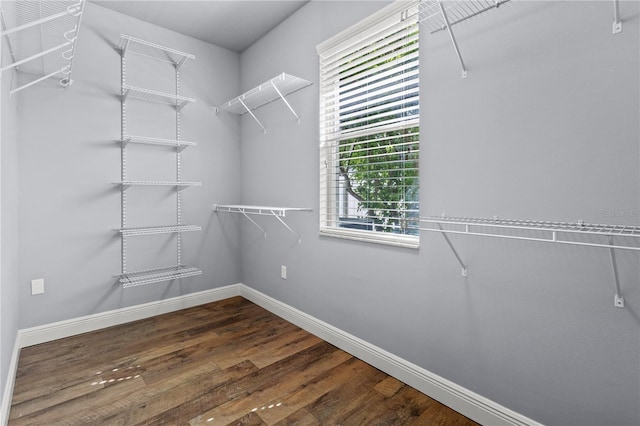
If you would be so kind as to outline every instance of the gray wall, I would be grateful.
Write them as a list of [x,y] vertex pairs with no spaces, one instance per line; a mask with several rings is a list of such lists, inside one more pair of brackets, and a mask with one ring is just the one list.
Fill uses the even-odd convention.
[[[470,268],[468,278],[461,277],[460,268],[440,235],[423,232],[420,251],[318,237],[318,89],[315,85],[288,98],[303,120],[299,126],[283,105],[276,102],[256,111],[269,130],[265,136],[249,116],[242,120],[242,201],[249,204],[313,207],[315,212],[292,215],[288,222],[302,234],[302,245],[274,220],[260,218],[268,233],[267,239],[247,221],[241,226],[244,283],[542,423],[561,425],[639,424],[640,387],[638,366],[640,309],[638,254],[626,252],[616,253],[626,309],[613,307],[614,283],[607,250],[455,235],[452,240]],[[513,2],[458,27],[459,44],[469,68],[469,77],[463,80],[447,34],[421,35],[421,93],[422,115],[421,184],[422,215],[474,216],[637,225],[640,208],[639,147],[639,56],[638,3],[620,2],[625,32],[613,36],[611,2]],[[384,6],[386,2],[325,2],[313,1],[241,55],[242,89],[248,89],[283,71],[315,82],[319,81],[315,45]],[[280,265],[288,266],[288,280],[280,279]]]
[[[19,100],[19,148],[18,152],[20,229],[18,306],[20,329],[181,295],[240,282],[240,269],[237,230],[222,227],[210,208],[215,200],[239,201],[240,158],[238,120],[216,118],[211,107],[233,96],[239,89],[239,56],[235,53],[120,14],[93,4],[87,3],[74,66],[74,84],[67,91],[53,85],[42,84],[21,92]],[[198,146],[186,149],[182,155],[182,179],[202,181],[202,188],[188,188],[183,191],[183,223],[201,225],[204,231],[185,234],[183,238],[183,262],[202,268],[202,276],[175,281],[124,289],[117,285],[113,276],[120,272],[120,238],[113,229],[120,227],[120,190],[110,183],[120,180],[120,147],[116,142],[120,137],[120,54],[116,50],[122,33],[195,54],[196,58],[181,69],[181,94],[198,99],[182,110],[182,139],[198,142]],[[172,188],[129,188],[128,227],[170,224],[175,221],[175,196]],[[127,103],[127,126],[129,134],[169,138],[175,137],[175,112],[170,106],[132,100]],[[175,180],[175,155],[167,148],[129,145],[128,152],[129,180]],[[168,266],[175,262],[175,241],[173,236],[131,237],[128,250],[129,270]],[[173,67],[134,55],[127,55],[127,84],[173,93],[175,87]],[[45,278],[45,295],[30,296],[30,279]]]
[[[9,97],[9,92],[14,74],[9,71],[2,74],[0,97],[1,108],[0,127],[1,131],[0,140],[0,196],[0,237],[0,337],[0,401],[4,392],[7,376],[18,328],[18,307],[16,303],[18,291],[18,171],[17,153],[18,145],[16,120],[18,111],[16,97]],[[10,62],[8,51],[2,39],[3,65]],[[0,6],[5,7],[7,2],[1,2]]]

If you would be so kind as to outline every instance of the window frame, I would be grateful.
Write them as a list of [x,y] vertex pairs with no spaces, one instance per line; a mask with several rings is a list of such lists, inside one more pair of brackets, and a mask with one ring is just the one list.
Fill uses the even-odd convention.
[[[320,235],[325,236],[418,249],[420,244],[419,232],[415,235],[373,230],[353,229],[341,227],[337,208],[338,186],[336,180],[328,176],[334,176],[339,158],[331,153],[340,144],[338,139],[327,136],[324,128],[328,102],[322,96],[328,93],[336,93],[339,86],[339,79],[334,79],[328,83],[322,80],[323,59],[345,54],[342,52],[354,52],[366,45],[365,40],[379,35],[393,26],[418,26],[418,10],[419,0],[396,0],[395,2],[317,46],[317,50],[320,60],[320,107],[319,111],[320,141]],[[384,130],[388,132],[400,129],[406,129],[420,126],[418,118],[405,120],[401,123]],[[339,108],[330,110],[339,112]],[[419,172],[418,174],[418,188],[419,192]]]

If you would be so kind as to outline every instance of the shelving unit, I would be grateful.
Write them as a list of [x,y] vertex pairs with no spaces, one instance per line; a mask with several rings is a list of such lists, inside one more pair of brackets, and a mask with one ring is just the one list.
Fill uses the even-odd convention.
[[283,73],[232,99],[216,108],[216,113],[223,112],[242,115],[248,112],[266,134],[266,128],[255,115],[253,111],[260,107],[277,100],[281,99],[299,122],[300,119],[298,115],[286,99],[286,96],[312,84],[311,82],[300,78]]
[[[201,182],[182,181],[181,154],[186,147],[196,146],[196,142],[181,140],[180,117],[182,107],[197,100],[180,95],[180,77],[179,70],[191,59],[196,59],[193,55],[125,35],[121,35],[120,42],[121,64],[121,137],[119,141],[121,148],[121,180],[113,183],[121,188],[121,227],[117,230],[121,237],[121,273],[117,275],[119,282],[125,288],[159,282],[170,281],[202,274],[198,268],[185,265],[182,261],[182,233],[187,232],[200,231],[201,227],[197,225],[186,225],[181,223],[181,191],[187,187],[201,186]],[[176,223],[164,226],[134,227],[127,227],[127,191],[131,186],[148,187],[175,187],[176,205]],[[176,164],[176,179],[171,181],[140,181],[127,179],[127,149],[130,144],[170,147],[175,148]],[[132,99],[165,104],[175,108],[175,139],[170,139],[142,136],[135,136],[127,134],[127,102]],[[176,234],[176,264],[171,266],[134,272],[127,271],[127,237],[158,235],[160,234]],[[166,93],[133,86],[126,84],[126,58],[128,54],[140,55],[150,59],[172,65],[175,69],[175,93]]]
[[2,30],[1,35],[6,40],[12,63],[0,67],[1,72],[13,69],[25,75],[35,75],[35,78],[10,90],[11,95],[41,82],[57,76],[61,85],[66,88],[74,82],[71,78],[76,47],[84,8],[85,0],[63,1],[46,1],[19,1],[11,2],[11,7],[15,7],[15,26],[7,28],[5,15],[4,11],[0,11]]
[[[498,8],[511,0],[421,0],[419,8],[419,22],[432,34],[442,31],[447,31],[451,40],[453,47],[461,67],[461,74],[462,78],[467,78],[467,68],[462,56],[454,33],[452,27],[490,10]],[[622,22],[619,15],[619,9],[618,0],[612,0],[614,12],[613,35],[622,32]]]
[[301,212],[305,211],[310,212],[312,208],[288,207],[256,206],[247,205],[214,205],[213,208],[216,213],[219,212],[236,213],[241,214],[263,232],[266,239],[267,233],[263,228],[250,217],[250,215],[271,216],[277,219],[284,227],[298,238],[298,242],[301,242],[300,236],[283,220],[285,219],[287,212]]
[[572,245],[602,248],[608,248],[615,284],[614,306],[624,308],[624,300],[621,293],[614,250],[627,250],[640,252],[640,226],[628,225],[586,224],[581,221],[575,223],[521,220],[509,220],[501,219],[450,217],[423,217],[419,221],[433,227],[421,227],[420,230],[441,233],[454,254],[462,269],[462,275],[467,276],[467,267],[458,253],[447,234],[458,234],[510,239]]

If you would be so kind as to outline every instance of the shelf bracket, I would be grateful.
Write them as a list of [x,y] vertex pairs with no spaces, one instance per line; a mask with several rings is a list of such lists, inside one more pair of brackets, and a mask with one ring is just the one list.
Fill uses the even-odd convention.
[[267,236],[267,234],[265,230],[245,212],[245,210],[240,210],[240,213],[258,228],[263,232],[265,239]]
[[[462,260],[457,251],[451,242],[448,236],[445,232],[441,232],[441,236],[442,235],[445,240],[455,256],[462,269],[460,274],[464,277],[468,277],[468,271],[467,267]],[[438,228],[442,231],[443,231],[442,227],[440,223],[437,223]]]
[[242,99],[238,98],[238,100],[246,110],[253,118],[263,130],[264,134],[268,133],[267,132],[266,128],[265,128],[248,106],[244,103]]
[[445,23],[446,27],[450,37],[455,51],[459,61],[462,69],[461,75],[462,79],[467,77],[467,69],[464,62],[462,57],[454,34],[451,28],[447,14],[442,4],[442,0],[438,0],[438,4]]
[[276,212],[272,211],[271,212],[272,214],[284,227],[298,238],[298,243],[301,244],[301,237],[289,226],[286,223]]
[[[614,277],[615,290],[614,301],[614,306],[618,308],[624,308],[624,299],[621,293],[619,279],[615,257],[615,252],[612,246],[609,250],[612,269]],[[614,246],[613,237],[609,237],[609,245]]]
[[613,30],[612,31],[613,34],[617,34],[622,32],[622,21],[620,20],[619,13],[619,1],[617,0],[613,0],[614,14]]
[[297,115],[295,111],[277,87],[273,81],[271,81],[271,84],[274,89],[286,105],[297,120],[298,124],[300,123],[300,119],[298,115]]

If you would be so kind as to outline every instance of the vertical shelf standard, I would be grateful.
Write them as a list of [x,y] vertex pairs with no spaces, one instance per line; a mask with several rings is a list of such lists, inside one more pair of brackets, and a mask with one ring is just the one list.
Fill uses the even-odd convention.
[[[180,95],[180,70],[189,60],[196,59],[193,55],[122,34],[120,40],[121,66],[121,139],[117,142],[121,143],[121,181],[113,183],[121,187],[121,227],[117,230],[121,237],[121,273],[117,275],[121,284],[125,288],[159,282],[170,281],[202,274],[199,269],[185,265],[182,261],[182,233],[202,230],[200,226],[182,224],[181,213],[181,191],[187,187],[200,186],[200,182],[182,181],[181,154],[185,148],[196,145],[195,142],[181,140],[180,115],[183,107],[197,100]],[[168,186],[175,187],[176,205],[176,223],[171,225],[133,228],[127,226],[127,190],[134,186],[146,187],[159,186]],[[132,143],[150,146],[164,146],[175,147],[176,163],[176,181],[135,181],[127,179],[127,146]],[[167,139],[143,136],[135,136],[127,134],[127,120],[126,107],[129,99],[137,99],[143,101],[171,105],[176,110],[175,139]],[[130,272],[127,267],[127,237],[157,235],[159,234],[176,234],[176,264],[166,267]],[[175,69],[175,84],[176,90],[174,94],[159,92],[126,84],[126,58],[128,54],[134,54],[172,65]]]

